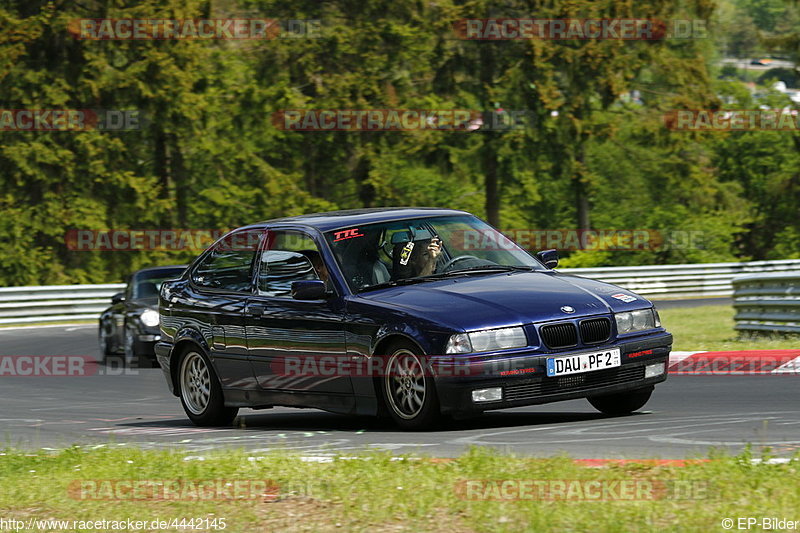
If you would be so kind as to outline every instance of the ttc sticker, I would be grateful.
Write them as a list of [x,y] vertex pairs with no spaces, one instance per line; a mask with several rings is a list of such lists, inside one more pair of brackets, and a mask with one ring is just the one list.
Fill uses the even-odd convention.
[[638,299],[637,298],[633,296],[621,293],[619,293],[611,295],[611,297],[622,301],[626,303],[629,303],[634,301]]
[[358,228],[350,229],[339,231],[334,232],[334,242],[336,242],[347,239],[365,236],[361,233],[360,233]]

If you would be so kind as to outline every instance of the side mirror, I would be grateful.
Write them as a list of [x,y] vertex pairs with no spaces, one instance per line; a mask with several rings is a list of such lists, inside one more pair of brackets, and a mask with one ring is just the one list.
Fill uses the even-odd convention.
[[304,280],[302,281],[294,281],[291,285],[291,290],[292,298],[299,300],[316,300],[325,299],[328,295],[324,281],[318,280]]
[[541,251],[536,254],[536,255],[539,260],[548,268],[553,269],[558,265],[559,259],[557,250],[553,249]]
[[124,293],[120,292],[113,295],[112,294],[111,300],[112,304],[117,304],[122,302],[126,299]]

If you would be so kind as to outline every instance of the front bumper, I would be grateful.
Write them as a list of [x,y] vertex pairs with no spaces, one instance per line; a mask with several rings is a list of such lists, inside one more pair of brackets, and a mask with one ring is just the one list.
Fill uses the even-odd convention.
[[[437,363],[436,388],[443,413],[472,413],[489,410],[524,406],[608,394],[649,387],[666,380],[669,354],[672,343],[672,336],[666,332],[655,335],[628,341],[619,341],[609,345],[560,353],[518,355],[511,358],[494,356],[457,361],[448,369],[448,363]],[[546,358],[569,353],[582,353],[616,347],[621,349],[621,366],[613,368],[557,377],[546,377]],[[502,400],[476,403],[472,399],[473,389],[502,388]],[[664,363],[664,374],[645,379],[645,366]]]
[[155,360],[155,345],[160,339],[160,331],[156,328],[148,328],[141,326],[135,330],[134,339],[134,352],[139,356],[144,356]]

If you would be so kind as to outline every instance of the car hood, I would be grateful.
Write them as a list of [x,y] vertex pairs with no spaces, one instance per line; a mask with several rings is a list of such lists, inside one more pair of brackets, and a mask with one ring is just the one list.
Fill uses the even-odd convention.
[[[472,330],[516,325],[650,307],[650,302],[634,293],[613,285],[594,280],[561,274],[553,271],[541,272],[537,271],[465,276],[426,282],[414,285],[387,288],[379,291],[362,293],[360,297],[372,302],[413,312],[414,314],[456,329]],[[561,309],[566,306],[574,308],[573,314]]]

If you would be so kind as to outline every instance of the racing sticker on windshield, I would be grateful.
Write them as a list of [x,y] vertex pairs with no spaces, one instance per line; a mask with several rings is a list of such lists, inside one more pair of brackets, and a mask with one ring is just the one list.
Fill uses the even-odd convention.
[[334,242],[359,237],[365,236],[361,233],[360,233],[358,227],[350,229],[339,231],[334,232]]
[[410,259],[413,249],[415,245],[413,241],[409,241],[404,247],[401,251],[400,255],[400,259],[399,261],[401,265],[406,266]]
[[629,303],[634,301],[638,299],[637,298],[633,296],[621,293],[619,293],[611,295],[611,297],[622,301],[626,303]]

